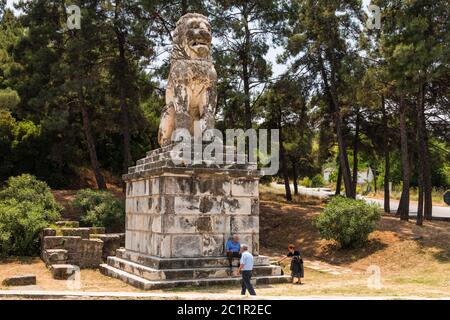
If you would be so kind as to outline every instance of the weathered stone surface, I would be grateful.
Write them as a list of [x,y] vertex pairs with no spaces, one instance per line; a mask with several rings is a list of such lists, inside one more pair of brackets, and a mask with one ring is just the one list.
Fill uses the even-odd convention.
[[90,228],[61,228],[61,232],[63,236],[78,236],[82,238],[83,239],[88,239],[91,231],[90,232]]
[[24,275],[19,275],[5,278],[1,283],[5,286],[20,286],[35,285],[36,283],[36,275],[32,274],[28,274]]
[[202,255],[205,256],[219,256],[224,255],[224,239],[223,235],[214,235],[204,234],[203,237]]
[[121,248],[121,236],[118,234],[93,234],[92,236],[91,234],[91,239],[97,238],[103,241],[102,254],[102,259],[106,260],[108,256],[114,256],[117,249]]
[[75,273],[80,269],[77,266],[69,264],[54,264],[50,266],[50,270],[54,279],[61,280],[67,280],[71,278],[75,277]]
[[197,257],[202,255],[202,236],[198,235],[173,235],[172,238],[172,249],[173,257]]
[[64,264],[66,263],[68,258],[68,254],[67,250],[63,249],[45,249],[47,250],[43,250],[42,258],[44,262],[48,265],[55,264]]
[[103,241],[99,239],[82,239],[80,248],[79,252],[80,260],[78,265],[82,268],[92,267],[96,267],[102,263],[102,257]]
[[48,236],[44,238],[43,243],[43,248],[44,250],[49,249],[65,249],[69,252],[75,252],[80,244],[81,240],[81,237],[77,236]]
[[235,197],[243,196],[245,197],[249,196],[254,197],[259,197],[258,181],[254,179],[233,179],[231,186],[231,195]]
[[41,232],[40,236],[41,234],[41,239],[43,239],[43,237],[50,236],[56,236],[56,230],[51,228],[44,228],[44,230],[43,228]]
[[259,230],[259,218],[256,216],[244,216],[241,215],[237,216],[232,216],[231,219],[231,233],[251,233],[257,230]]
[[180,18],[173,34],[173,48],[170,61],[171,65],[166,93],[166,106],[162,113],[158,136],[158,140],[161,146],[165,146],[171,143],[172,134],[175,129],[187,129],[193,135],[194,120],[202,123],[201,130],[203,131],[214,128],[214,119],[217,100],[216,86],[217,76],[211,57],[211,28],[206,17],[195,13],[189,13]]

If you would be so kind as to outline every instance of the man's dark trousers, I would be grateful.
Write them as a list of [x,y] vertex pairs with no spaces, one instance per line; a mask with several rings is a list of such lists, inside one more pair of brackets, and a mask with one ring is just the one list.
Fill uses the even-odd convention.
[[251,283],[252,271],[242,271],[242,289],[241,294],[244,295],[245,295],[247,289],[249,291],[250,295],[256,295],[256,294],[253,287]]

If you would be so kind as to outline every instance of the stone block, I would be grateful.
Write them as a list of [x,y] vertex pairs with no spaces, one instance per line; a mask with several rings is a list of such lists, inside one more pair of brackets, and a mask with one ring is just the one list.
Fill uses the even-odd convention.
[[61,231],[62,235],[65,236],[78,236],[82,238],[83,239],[89,239],[90,232],[90,228],[62,228]]
[[81,241],[81,237],[77,236],[48,236],[44,238],[43,243],[43,248],[44,250],[49,249],[65,249],[69,252],[75,252],[77,251]]
[[89,230],[90,234],[105,234],[105,232],[106,232],[104,227],[90,227]]
[[79,253],[80,255],[80,260],[78,265],[82,268],[89,267],[97,267],[100,263],[101,265],[102,259],[103,241],[99,239],[82,239]]
[[224,253],[224,236],[222,235],[216,235],[205,234],[203,237],[202,255],[205,256],[214,256],[212,257],[222,256]]
[[77,266],[69,264],[54,264],[50,266],[50,270],[54,279],[61,280],[67,280],[75,277],[76,272],[79,272],[79,268]]
[[46,249],[48,250],[43,250],[43,255],[42,257],[44,261],[47,265],[56,264],[62,264],[66,263],[68,258],[68,254],[67,250],[63,249]]
[[193,193],[197,195],[201,195],[224,196],[229,196],[230,194],[231,186],[230,181],[222,178],[216,177],[213,178],[209,177],[195,177],[193,180]]
[[51,228],[44,228],[41,232],[41,239],[43,239],[43,237],[50,236],[56,236],[56,230]]
[[1,283],[5,286],[20,286],[35,285],[36,283],[36,275],[32,274],[28,274],[24,275],[19,275],[5,278]]
[[153,234],[151,235],[150,250],[150,254],[153,255],[161,257],[170,257],[172,256],[171,247],[171,236],[159,234]]
[[238,216],[232,216],[231,219],[231,233],[250,233],[259,232],[259,218],[256,216],[248,216],[240,215]]
[[252,210],[252,199],[250,198],[224,198],[223,203],[224,213],[227,214],[235,214],[250,215]]
[[258,197],[259,193],[258,180],[252,179],[233,179],[231,186],[231,195],[234,197]]
[[158,177],[150,179],[149,178],[149,183],[148,181],[150,193],[152,195],[158,195],[161,193],[160,188],[160,178]]
[[103,241],[102,253],[102,257],[105,261],[108,256],[114,256],[116,252],[116,250],[120,248],[121,246],[121,236],[118,234],[93,234],[92,236],[91,234],[91,239],[95,238]]
[[188,195],[192,194],[193,188],[193,183],[192,178],[184,176],[167,176],[162,178],[163,179],[164,187],[164,194],[177,195]]
[[202,255],[202,244],[203,240],[201,235],[173,235],[172,238],[172,257],[198,257]]
[[[189,196],[175,196],[174,199],[174,205],[173,209],[174,209],[173,213],[178,214],[200,214],[200,199],[199,197]],[[168,207],[166,207],[166,209],[165,213],[171,213],[168,209]]]
[[199,210],[201,213],[208,214],[220,214],[222,213],[223,207],[222,197],[208,196],[202,196],[200,199]]

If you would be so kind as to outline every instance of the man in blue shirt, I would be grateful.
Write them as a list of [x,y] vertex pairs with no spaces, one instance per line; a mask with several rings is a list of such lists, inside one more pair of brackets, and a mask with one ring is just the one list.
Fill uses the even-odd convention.
[[240,250],[241,247],[238,236],[233,234],[231,238],[227,241],[225,251],[226,249],[226,254],[228,258],[229,262],[230,270],[232,273],[232,264],[233,258],[239,258],[241,257]]
[[245,295],[247,289],[249,291],[250,295],[256,295],[255,291],[251,283],[252,272],[254,263],[252,254],[248,251],[248,247],[246,244],[242,244],[241,247],[241,252],[240,267],[238,271],[238,273],[242,273],[242,288],[241,295]]

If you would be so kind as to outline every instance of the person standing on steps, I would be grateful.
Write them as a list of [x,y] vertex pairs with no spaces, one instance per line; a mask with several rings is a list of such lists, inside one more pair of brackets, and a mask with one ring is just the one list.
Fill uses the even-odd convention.
[[295,247],[292,243],[288,247],[288,254],[283,258],[278,261],[278,265],[280,263],[287,258],[291,258],[291,263],[290,267],[292,280],[292,283],[297,284],[302,284],[301,279],[302,278],[304,278],[304,271],[303,260],[301,257],[300,251],[295,249]]
[[248,251],[248,246],[245,244],[241,244],[240,249],[241,254],[240,265],[238,272],[242,275],[242,288],[241,295],[245,295],[247,289],[250,295],[256,295],[255,291],[251,283],[252,272],[254,263],[253,255]]

